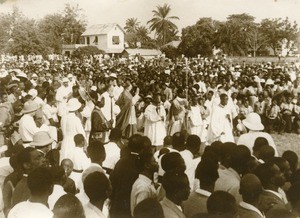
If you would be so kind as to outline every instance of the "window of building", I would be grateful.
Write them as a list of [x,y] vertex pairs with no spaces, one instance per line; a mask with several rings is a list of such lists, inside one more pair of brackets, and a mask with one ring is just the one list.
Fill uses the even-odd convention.
[[87,39],[87,45],[91,44],[90,43],[90,37],[85,38]]
[[117,45],[121,43],[120,42],[119,36],[113,36],[112,39],[112,43],[113,45]]
[[98,45],[98,36],[95,36],[94,43],[94,44]]

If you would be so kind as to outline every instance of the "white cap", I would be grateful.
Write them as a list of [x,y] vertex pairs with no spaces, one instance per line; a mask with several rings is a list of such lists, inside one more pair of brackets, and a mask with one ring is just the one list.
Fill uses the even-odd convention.
[[117,78],[117,77],[116,73],[112,73],[111,72],[110,77]]
[[68,78],[64,77],[62,81],[64,83],[69,82]]
[[36,89],[30,89],[28,92],[28,94],[32,96],[33,98],[37,97],[38,92],[37,91]]
[[97,89],[97,87],[96,86],[92,86],[91,89],[92,91],[96,91]]

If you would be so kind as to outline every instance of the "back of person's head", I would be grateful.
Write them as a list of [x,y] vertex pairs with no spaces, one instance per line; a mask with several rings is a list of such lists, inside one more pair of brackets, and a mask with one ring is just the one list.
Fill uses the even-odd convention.
[[60,153],[58,149],[52,149],[46,153],[46,158],[48,161],[51,167],[52,166],[59,166]]
[[64,185],[64,184],[66,180],[66,176],[64,168],[61,166],[54,166],[50,168],[49,167],[51,175],[53,179],[54,184]]
[[264,137],[260,137],[256,138],[256,139],[254,143],[253,150],[253,152],[259,152],[260,149],[265,145],[269,145],[268,140]]
[[152,150],[152,144],[150,139],[146,136],[142,136],[142,150],[139,152],[142,152]]
[[255,170],[258,165],[260,165],[260,163],[255,157],[251,156],[248,162],[246,163],[247,167],[246,173],[254,173]]
[[196,135],[189,135],[186,141],[186,149],[190,151],[191,151],[192,155],[193,153],[194,155],[199,153],[200,149],[201,141],[200,137]]
[[218,162],[214,161],[216,160],[205,158],[207,159],[202,159],[198,165],[195,172],[195,176],[200,182],[200,186],[203,187],[213,186],[213,188],[216,181],[219,177],[218,170]]
[[86,194],[89,198],[91,202],[104,201],[109,197],[110,193],[110,183],[108,179],[104,173],[98,172],[93,172],[88,175],[84,181],[84,190]]
[[128,148],[130,151],[131,152],[140,153],[142,151],[143,147],[143,138],[142,136],[138,134],[136,134],[132,135],[129,139],[128,144]]
[[242,196],[243,200],[244,201],[251,204],[258,201],[259,197],[262,192],[263,188],[261,183],[259,179],[256,175],[252,174],[247,174],[243,176],[240,182],[240,189],[239,191]]
[[52,217],[57,218],[85,218],[85,215],[83,207],[81,203],[78,199],[77,197],[72,194],[66,194],[62,196],[61,196],[56,202],[53,209],[54,216]]
[[90,158],[92,163],[101,163],[105,160],[106,156],[105,150],[103,144],[97,141],[92,141],[87,148],[87,153]]
[[164,138],[163,145],[165,147],[172,145],[172,136],[167,136]]
[[243,145],[237,145],[233,150],[231,156],[231,162],[230,166],[240,174],[244,174],[247,170],[247,164],[251,157],[251,153],[248,147],[247,147]]
[[51,195],[51,194],[53,190],[53,179],[50,171],[49,168],[43,167],[39,167],[30,172],[28,176],[27,183],[29,189],[32,196],[36,196]]
[[264,145],[260,150],[260,154],[259,158],[265,162],[269,162],[275,155],[275,151],[273,147],[268,145]]
[[25,170],[26,166],[24,165],[31,162],[31,151],[32,153],[36,149],[32,147],[28,147],[23,149],[17,154],[17,162],[21,169],[24,170]]
[[293,208],[293,210],[296,210],[299,214],[300,210],[300,181],[298,180],[299,181],[293,184],[292,185],[287,192],[287,197]]
[[85,139],[83,135],[81,134],[76,134],[74,137],[74,141],[76,146],[79,147],[83,147],[85,143]]
[[221,141],[215,141],[209,146],[205,147],[205,149],[210,148],[212,152],[214,152],[217,156],[219,162],[221,157],[222,152],[222,148],[223,144]]
[[113,128],[110,133],[109,138],[110,141],[112,141],[116,142],[120,140],[121,140],[122,135],[122,131],[118,128]]
[[209,214],[217,216],[225,217],[227,218],[236,217],[237,211],[237,207],[235,198],[230,194],[228,192],[222,191],[217,191],[213,193],[212,193],[208,199],[207,200],[207,210]]
[[210,146],[206,146],[208,147],[205,147],[204,151],[201,157],[201,160],[209,159],[215,161],[217,164],[219,161],[218,155],[215,151],[215,149]]
[[179,153],[175,152],[169,152],[171,153],[166,153],[166,154],[162,156],[161,162],[161,166],[162,168],[165,172],[174,171],[180,171],[184,172],[186,169],[185,163],[182,157]]
[[183,172],[175,171],[169,171],[171,172],[167,172],[163,175],[162,184],[163,187],[166,192],[166,197],[170,200],[176,199],[176,200],[180,202],[188,199],[190,193],[190,189],[189,182],[187,175]]
[[134,210],[134,218],[164,218],[163,210],[160,204],[157,199],[153,198],[148,198],[144,200],[137,204]]
[[266,215],[266,218],[295,218],[295,217],[288,209],[284,208],[273,207],[273,208],[268,211]]
[[225,142],[227,143],[223,143],[221,147],[220,145],[220,161],[222,165],[228,168],[230,166],[231,162],[231,156],[234,149],[237,145],[235,143],[229,142]]
[[298,158],[297,154],[294,151],[289,150],[285,151],[282,155],[282,157],[288,161],[290,165],[292,172],[295,172],[297,170],[298,166]]
[[172,144],[173,148],[179,151],[181,151],[185,149],[185,135],[181,132],[177,132],[173,134],[172,139]]

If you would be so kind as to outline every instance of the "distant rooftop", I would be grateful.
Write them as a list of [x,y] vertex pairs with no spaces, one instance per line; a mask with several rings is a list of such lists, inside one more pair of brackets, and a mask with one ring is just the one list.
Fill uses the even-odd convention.
[[104,34],[108,34],[110,30],[116,26],[119,28],[125,33],[123,29],[116,23],[111,23],[109,24],[99,24],[93,25],[87,28],[85,32],[81,35],[83,36],[98,35]]

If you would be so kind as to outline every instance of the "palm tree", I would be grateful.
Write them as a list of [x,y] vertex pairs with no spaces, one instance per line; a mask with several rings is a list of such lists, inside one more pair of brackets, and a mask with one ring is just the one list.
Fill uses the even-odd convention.
[[165,4],[162,6],[157,6],[157,10],[153,10],[153,18],[146,23],[149,24],[150,24],[150,29],[151,31],[155,31],[158,36],[158,37],[162,39],[162,43],[165,44],[167,40],[168,36],[168,33],[172,32],[172,31],[177,29],[177,27],[172,21],[172,20],[176,20],[180,19],[176,16],[169,16],[171,9],[170,5]]
[[140,22],[138,22],[137,18],[129,18],[126,20],[126,24],[124,28],[125,29],[127,33],[135,33],[137,29],[139,26]]
[[149,36],[149,32],[148,28],[144,26],[141,26],[137,28],[136,33],[137,38],[142,42],[143,42],[147,41],[151,39]]

